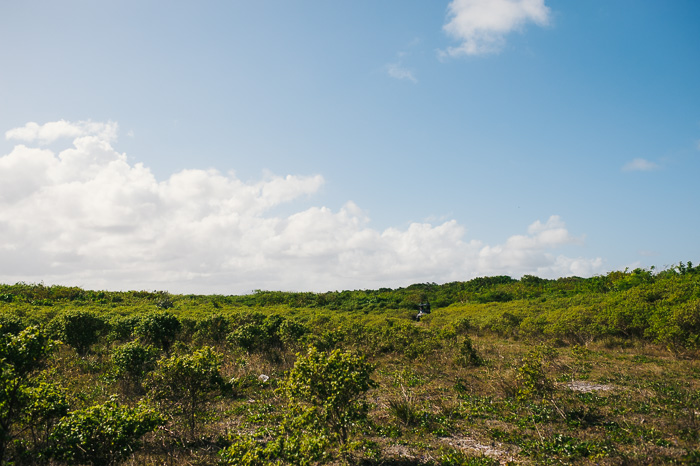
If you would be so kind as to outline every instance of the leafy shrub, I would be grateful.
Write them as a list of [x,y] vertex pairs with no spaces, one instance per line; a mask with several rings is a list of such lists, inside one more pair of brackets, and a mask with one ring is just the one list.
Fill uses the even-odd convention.
[[553,389],[553,382],[546,376],[545,366],[546,362],[553,358],[554,354],[551,348],[544,346],[538,346],[529,352],[522,360],[516,371],[517,398],[521,400],[538,397],[542,398],[549,394]]
[[27,326],[24,323],[19,317],[7,315],[0,315],[0,334],[4,334],[7,333],[16,335]]
[[368,406],[364,401],[365,393],[377,384],[370,378],[375,366],[365,361],[364,357],[337,350],[327,353],[320,352],[312,346],[304,357],[300,355],[281,388],[293,404],[312,407],[318,419],[331,430],[341,444],[346,444],[352,426],[357,421],[363,421],[367,417]]
[[257,313],[250,313],[245,316],[243,321],[228,336],[228,342],[239,346],[247,351],[254,351],[261,352],[268,351],[274,348],[281,349],[285,346],[295,346],[301,338],[310,331],[307,327],[295,321],[287,319],[277,314],[267,316]]
[[465,336],[460,347],[460,354],[459,363],[467,367],[480,366],[484,364],[483,360],[479,355],[473,345],[472,341],[467,334]]
[[237,466],[253,466],[284,465],[309,466],[319,464],[326,464],[332,457],[330,443],[323,426],[319,425],[313,411],[308,409],[296,416],[285,418],[279,428],[274,429],[274,437],[267,442],[261,442],[250,436],[239,436],[226,448],[219,452],[223,464],[229,464]]
[[51,437],[52,445],[49,455],[58,460],[71,464],[91,464],[97,466],[117,464],[137,450],[142,436],[164,424],[164,419],[154,410],[144,405],[139,405],[133,408],[118,405],[114,399],[102,404],[95,405],[85,409],[73,411],[56,425]]
[[304,337],[310,333],[310,329],[305,325],[292,319],[286,319],[281,322],[278,331],[280,339],[285,346],[290,347],[296,346],[302,342]]
[[508,336],[517,335],[522,318],[513,314],[505,311],[501,316],[491,320],[489,323],[490,330],[501,336]]
[[182,326],[177,317],[170,313],[166,312],[152,312],[141,317],[133,332],[142,340],[146,343],[154,345],[161,349],[168,351],[174,342]]
[[202,340],[209,341],[213,343],[220,343],[224,341],[231,329],[232,322],[228,317],[217,314],[215,314],[197,321],[195,327],[196,332],[194,337],[198,340]]
[[229,464],[237,466],[263,466],[279,464],[279,461],[275,462],[268,451],[262,443],[258,442],[250,437],[242,436],[232,441],[231,445],[223,449],[219,453],[222,464]]
[[194,437],[195,430],[198,418],[205,412],[206,405],[211,401],[215,392],[220,391],[226,386],[220,373],[221,355],[209,347],[204,347],[190,354],[176,355],[158,361],[156,370],[148,376],[145,384],[150,398],[165,405],[169,411],[181,414],[189,430],[190,436]]
[[117,341],[126,341],[132,338],[135,329],[140,322],[140,318],[137,316],[119,316],[110,320],[109,325],[110,330],[107,336],[107,339],[112,342]]
[[43,380],[32,383],[25,391],[26,404],[23,410],[21,422],[23,428],[29,430],[34,451],[38,452],[46,448],[51,433],[56,422],[67,413],[69,408],[66,391],[56,384]]
[[157,354],[157,350],[151,346],[145,346],[137,342],[129,342],[121,346],[116,347],[112,352],[112,363],[117,377],[129,379],[134,382],[140,382],[146,374],[154,368]]
[[87,311],[74,310],[61,315],[57,317],[51,322],[50,326],[55,333],[58,339],[74,348],[81,355],[85,355],[92,345],[97,342],[107,326],[105,321],[102,317]]
[[13,428],[21,419],[27,415],[27,410],[31,403],[32,374],[40,368],[51,350],[53,345],[44,332],[37,327],[28,327],[16,335],[0,333],[0,463],[4,462],[8,444],[13,438]]

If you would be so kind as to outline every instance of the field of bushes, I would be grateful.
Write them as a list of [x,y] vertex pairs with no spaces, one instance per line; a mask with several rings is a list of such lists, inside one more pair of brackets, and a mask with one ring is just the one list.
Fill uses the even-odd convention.
[[[0,464],[29,465],[89,464],[170,465],[430,465],[563,464],[700,464],[700,268],[689,262],[664,270],[624,270],[590,278],[486,277],[440,285],[429,283],[393,289],[299,293],[258,290],[248,295],[177,295],[162,291],[114,292],[38,284],[0,285]],[[418,308],[428,302],[432,312],[417,320]]]

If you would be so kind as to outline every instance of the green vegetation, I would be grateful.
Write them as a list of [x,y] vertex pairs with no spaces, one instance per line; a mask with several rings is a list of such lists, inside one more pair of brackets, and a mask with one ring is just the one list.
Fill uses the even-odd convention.
[[[700,464],[700,268],[688,262],[661,272],[638,269],[589,278],[488,277],[445,284],[415,284],[406,288],[315,293],[256,292],[245,296],[172,295],[166,292],[111,292],[28,284],[0,285],[0,464],[95,464],[378,465],[605,464]],[[430,301],[432,312],[415,320],[419,304]]]

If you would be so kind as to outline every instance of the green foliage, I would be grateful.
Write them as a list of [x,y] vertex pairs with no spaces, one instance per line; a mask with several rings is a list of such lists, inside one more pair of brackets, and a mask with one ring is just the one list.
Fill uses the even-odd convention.
[[471,338],[466,334],[463,339],[462,343],[460,347],[460,354],[459,363],[467,367],[475,367],[480,366],[484,364],[484,360],[480,357],[473,345]]
[[193,438],[198,420],[206,411],[206,406],[212,399],[215,393],[220,392],[225,388],[225,383],[220,373],[221,355],[209,347],[204,347],[190,354],[176,355],[159,360],[155,371],[149,374],[145,383],[150,398],[164,405],[167,410],[181,415],[189,429],[189,435]]
[[81,355],[85,355],[93,344],[97,342],[106,328],[106,323],[104,319],[94,313],[80,310],[72,310],[57,317],[51,322],[50,327],[55,333],[58,339],[74,348]]
[[118,316],[111,319],[109,325],[110,330],[107,336],[107,339],[112,342],[117,341],[127,341],[131,339],[137,326],[141,320],[139,316],[132,315],[130,316]]
[[545,364],[553,358],[555,354],[551,348],[544,346],[538,346],[529,352],[522,360],[516,371],[516,378],[515,380],[517,389],[516,396],[519,400],[535,398],[543,398],[549,395],[553,389],[553,382],[547,377],[545,369]]
[[231,319],[226,316],[219,314],[213,314],[197,321],[195,327],[196,331],[195,338],[199,340],[204,340],[209,341],[212,343],[219,343],[223,342],[230,331],[232,324]]
[[490,330],[501,336],[510,336],[518,334],[520,323],[524,320],[520,317],[509,312],[503,312],[500,316],[491,320],[490,326]]
[[8,315],[0,315],[0,334],[10,333],[11,334],[17,334],[26,327],[26,326],[22,320],[16,316]]
[[[243,296],[197,296],[145,291],[111,292],[26,284],[0,285],[0,414],[3,464],[54,464],[79,461],[47,457],[59,418],[69,418],[68,402],[76,413],[103,402],[108,393],[118,389],[123,403],[133,408],[146,392],[172,425],[156,436],[144,437],[149,447],[130,462],[148,464],[211,464],[214,447],[230,446],[220,453],[223,463],[244,464],[408,464],[421,456],[428,464],[491,464],[488,458],[473,458],[456,449],[489,437],[502,445],[491,445],[516,462],[550,463],[669,464],[695,461],[700,428],[697,355],[700,348],[700,267],[684,263],[667,270],[625,270],[590,278],[486,277],[444,284],[420,283],[405,288],[317,293],[258,292]],[[305,375],[294,382],[281,376],[294,360],[290,353],[310,343],[322,354],[363,352],[383,386],[372,394],[374,405],[361,395],[346,426],[346,440],[327,403],[309,390],[291,395],[286,386],[314,381]],[[51,321],[54,332],[79,310],[109,323],[92,343],[70,342],[81,354],[64,347],[49,356],[47,339],[29,336]],[[187,374],[198,372],[204,381],[209,371],[170,370],[168,360],[191,358],[204,344],[217,347],[219,368],[231,382],[224,383],[220,374],[195,401],[196,410],[188,409]],[[415,303],[430,301],[433,312],[417,323]],[[549,347],[533,348],[535,341],[546,341],[563,354],[559,360]],[[241,396],[220,397],[222,387]],[[149,380],[147,393],[141,385],[141,378]],[[165,354],[156,370],[156,354]],[[344,389],[345,377],[334,388]],[[449,444],[456,450],[441,450]]]
[[174,315],[168,312],[161,311],[149,313],[141,317],[134,329],[134,333],[144,342],[155,346],[166,351],[170,349],[182,327],[180,320]]
[[46,335],[37,327],[29,327],[15,335],[8,333],[0,333],[0,464],[4,461],[8,444],[14,437],[16,424],[26,417],[33,403],[35,391],[32,386],[32,376],[42,365],[52,348],[52,344]]
[[309,333],[309,329],[303,324],[276,314],[265,315],[257,312],[239,314],[234,324],[236,328],[227,336],[229,342],[251,352],[267,352],[273,349],[279,349],[296,346],[305,335]]
[[496,466],[500,465],[500,462],[491,458],[483,456],[470,456],[459,450],[451,450],[445,452],[440,456],[438,464],[440,466]]
[[606,445],[601,445],[587,441],[581,441],[568,435],[556,434],[553,437],[541,440],[528,442],[523,445],[523,453],[531,457],[544,459],[550,458],[554,455],[572,460],[591,457],[599,455],[604,456],[607,449]]
[[21,422],[24,427],[30,429],[34,449],[40,449],[46,445],[50,434],[56,422],[68,412],[69,407],[66,391],[57,385],[53,383],[41,380],[28,387],[25,393],[27,397],[27,403],[24,409]]
[[281,388],[286,394],[292,403],[304,406],[311,406],[320,420],[331,430],[341,444],[345,444],[355,423],[366,419],[368,406],[364,399],[366,392],[377,384],[370,378],[375,366],[365,361],[364,357],[336,350],[329,353],[319,352],[315,347],[310,347],[306,355],[300,355]]
[[96,466],[104,466],[117,464],[133,454],[139,447],[141,438],[147,433],[164,424],[164,419],[155,410],[144,405],[138,405],[133,408],[120,405],[113,399],[105,403],[71,412],[58,423],[50,437],[52,444],[49,453],[51,457],[69,464],[90,464]]
[[241,465],[245,466],[282,465],[310,466],[320,464],[325,464],[333,458],[333,446],[326,426],[322,424],[318,418],[314,408],[299,408],[284,418],[279,426],[272,431],[272,437],[268,441],[262,442],[250,436],[240,435],[232,440],[231,445],[219,452],[223,464]]
[[228,464],[238,466],[263,466],[280,464],[280,460],[273,457],[272,452],[261,443],[250,437],[242,436],[233,440],[229,446],[219,452],[221,460],[221,464]]
[[154,369],[157,355],[157,349],[151,346],[146,346],[134,341],[117,347],[112,350],[111,360],[117,377],[129,379],[128,380],[139,383],[147,373]]

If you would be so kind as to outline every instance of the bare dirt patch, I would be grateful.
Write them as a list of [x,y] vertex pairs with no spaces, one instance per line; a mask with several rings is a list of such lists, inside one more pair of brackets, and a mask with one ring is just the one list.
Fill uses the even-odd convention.
[[573,381],[566,384],[566,387],[571,390],[579,392],[588,393],[598,391],[609,391],[614,389],[615,387],[611,385],[602,384],[598,384],[585,381]]

